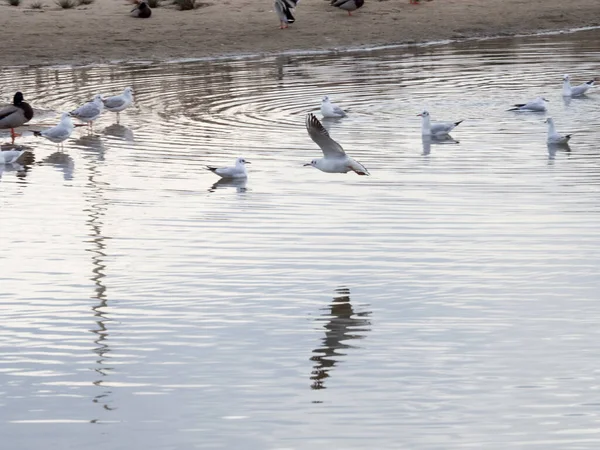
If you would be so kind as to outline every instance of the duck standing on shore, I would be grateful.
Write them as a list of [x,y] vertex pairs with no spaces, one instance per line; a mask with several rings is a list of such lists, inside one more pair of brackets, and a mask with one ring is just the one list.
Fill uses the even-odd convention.
[[279,18],[280,22],[280,29],[288,28],[288,24],[296,22],[292,11],[297,5],[300,0],[275,0],[274,4],[274,8]]
[[130,14],[132,17],[141,18],[147,18],[151,17],[152,11],[148,4],[146,0],[141,0],[133,10],[132,9]]
[[331,5],[347,11],[350,16],[352,15],[351,12],[356,10],[364,5],[364,0],[332,0]]
[[11,137],[13,145],[16,137],[20,136],[20,134],[15,133],[14,129],[23,125],[33,118],[34,113],[32,107],[27,103],[24,100],[23,94],[19,91],[14,94],[13,100],[13,104],[0,110],[0,129],[10,128],[11,132]]

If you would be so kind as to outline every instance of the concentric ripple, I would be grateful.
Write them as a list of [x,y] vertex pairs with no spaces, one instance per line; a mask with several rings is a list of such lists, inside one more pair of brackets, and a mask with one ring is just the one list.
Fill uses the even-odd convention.
[[[597,370],[600,189],[600,93],[567,102],[560,95],[564,72],[579,83],[598,76],[599,31],[341,54],[71,68],[1,68],[0,98],[9,100],[17,88],[36,109],[36,116],[20,141],[36,158],[31,165],[2,167],[0,175],[2,229],[0,309],[4,321],[0,331],[0,435],[10,448],[160,449],[231,448],[257,449],[330,447],[343,449],[598,448]],[[333,138],[370,170],[371,176],[325,174],[303,164],[322,154],[303,128],[306,113],[317,113],[324,94],[350,112],[346,119],[322,121]],[[90,133],[79,127],[62,150],[31,134],[99,93],[116,94],[128,85],[134,87],[135,103],[120,116],[106,111]],[[451,141],[422,140],[418,114],[426,108],[435,120],[462,120]],[[231,165],[238,155],[250,161],[248,180],[219,180],[205,165]],[[574,134],[570,148],[547,148],[545,118],[551,114],[561,132]],[[550,100],[547,114],[508,112],[510,105],[542,95]]]

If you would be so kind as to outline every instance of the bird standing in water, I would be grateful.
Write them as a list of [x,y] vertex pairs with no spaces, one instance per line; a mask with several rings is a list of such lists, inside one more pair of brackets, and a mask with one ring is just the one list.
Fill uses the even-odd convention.
[[14,129],[23,125],[32,119],[34,114],[33,109],[24,99],[23,94],[19,91],[14,94],[13,100],[13,104],[0,110],[0,128],[10,128],[12,143],[13,144],[16,137],[20,136],[20,134],[15,133]]

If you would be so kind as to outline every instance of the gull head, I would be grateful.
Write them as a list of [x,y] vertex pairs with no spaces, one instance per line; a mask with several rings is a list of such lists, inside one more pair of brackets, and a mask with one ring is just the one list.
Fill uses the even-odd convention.
[[571,77],[567,74],[566,73],[563,77],[563,78],[564,81],[568,81],[570,78]]
[[93,101],[95,103],[102,103],[102,95],[100,94],[96,94],[93,98],[92,102]]
[[416,116],[423,117],[429,117],[429,112],[425,110],[421,113]]
[[68,119],[69,120],[70,120],[70,116],[71,117],[69,113],[67,112],[63,112],[61,115],[61,122],[62,122]]
[[549,124],[553,124],[553,119],[551,117],[547,117],[544,122]]
[[317,167],[318,163],[318,160],[317,159],[313,159],[310,163],[307,163],[302,166],[310,166]]
[[129,96],[133,95],[134,92],[132,87],[126,87],[124,90],[124,94],[129,95]]
[[329,102],[330,100],[328,96],[327,95],[322,98],[322,102]]
[[236,166],[244,166],[245,164],[249,164],[251,163],[247,161],[242,157],[238,157],[236,160]]

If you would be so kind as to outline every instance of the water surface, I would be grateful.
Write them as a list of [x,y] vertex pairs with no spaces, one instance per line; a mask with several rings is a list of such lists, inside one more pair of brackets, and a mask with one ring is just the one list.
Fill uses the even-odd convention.
[[[0,69],[1,95],[8,100],[18,88],[37,109],[36,123],[47,123],[98,93],[114,93],[132,85],[136,101],[116,125],[116,115],[105,112],[91,135],[79,128],[58,154],[55,145],[27,134],[20,140],[36,157],[32,165],[4,168],[0,181],[2,227],[0,310],[0,435],[12,450],[29,449],[312,449],[322,446],[340,449],[599,448],[600,408],[597,344],[599,340],[600,186],[600,93],[564,103],[560,85],[564,72],[580,83],[599,75],[600,33],[590,31],[574,34],[333,55],[73,68]],[[333,137],[370,170],[372,177],[326,174],[302,165],[321,154],[304,129],[305,113],[316,112],[323,94],[351,110],[347,119],[324,122]],[[422,142],[418,114],[426,107],[436,120],[464,120],[449,142]],[[220,182],[204,165],[230,165],[238,155],[252,162],[247,183]],[[544,119],[551,114],[561,132],[574,134],[570,148],[547,149]],[[506,112],[509,106],[542,95],[550,100],[548,114]]]

